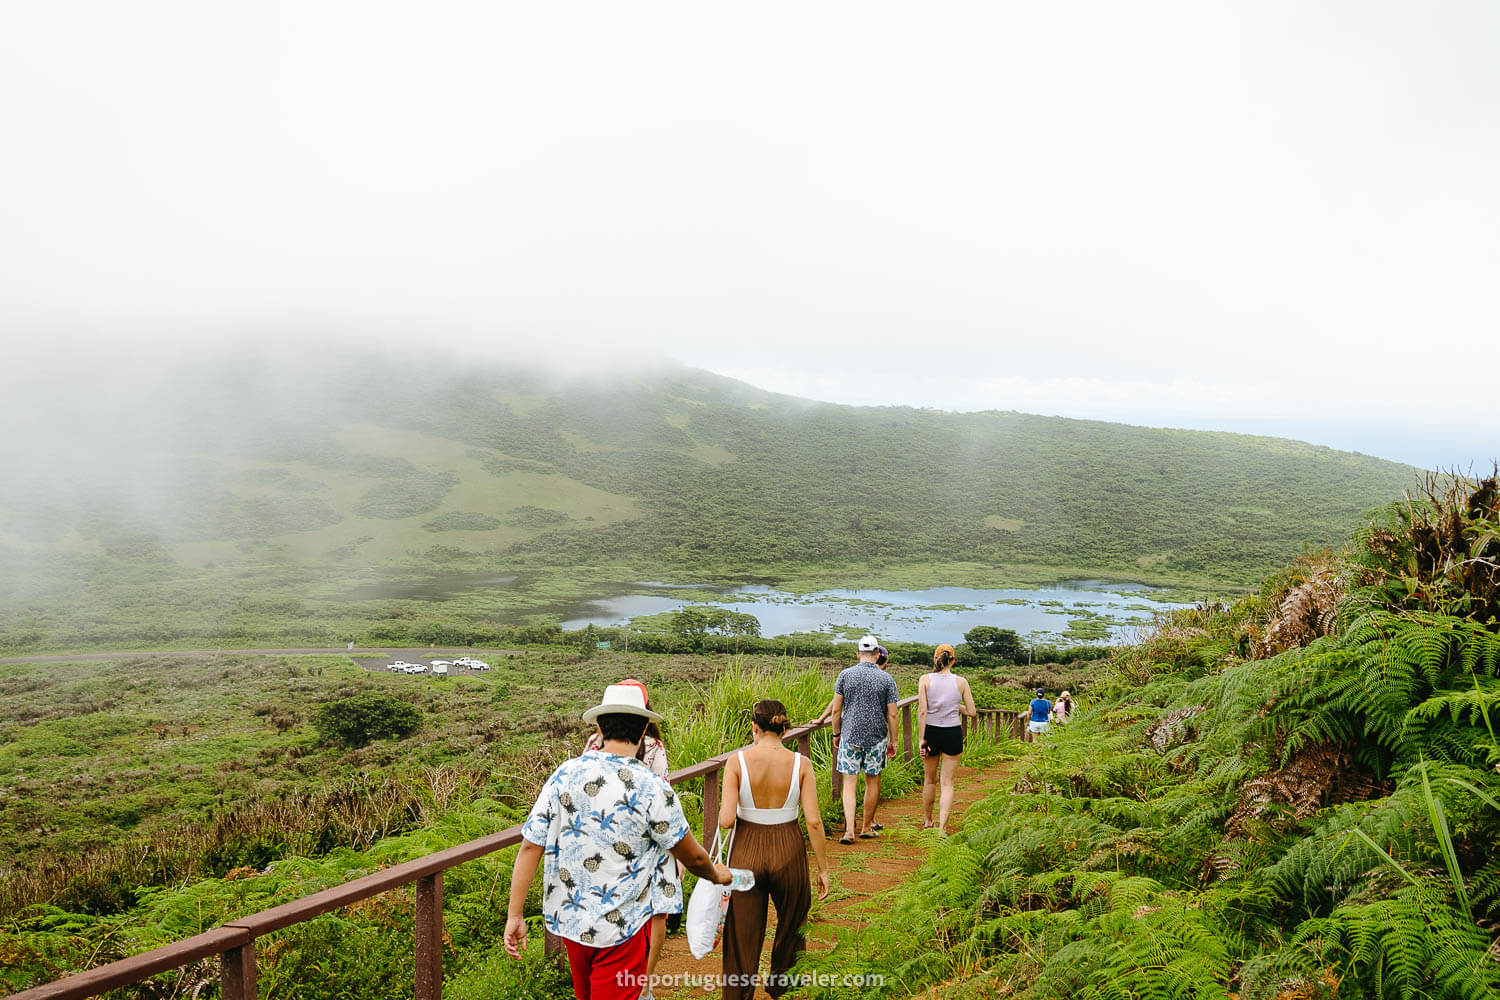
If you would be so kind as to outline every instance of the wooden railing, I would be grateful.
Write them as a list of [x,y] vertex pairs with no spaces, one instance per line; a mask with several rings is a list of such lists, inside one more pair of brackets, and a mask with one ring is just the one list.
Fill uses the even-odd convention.
[[[514,827],[409,861],[285,904],[240,918],[195,936],[12,995],[8,1000],[86,1000],[104,991],[139,983],[149,977],[217,955],[222,956],[220,980],[223,1000],[250,1000],[257,996],[256,940],[267,934],[415,882],[415,1000],[440,1000],[442,979],[443,897],[442,873],[448,869],[521,842],[521,826]],[[703,778],[703,843],[711,843],[720,803],[718,774],[736,749],[668,774],[671,785]],[[901,719],[901,752],[912,762],[917,759],[917,741],[913,739],[917,698],[909,697],[898,702]],[[799,753],[809,754],[811,734],[828,723],[791,728],[783,740],[796,740]],[[1015,720],[1013,713],[981,708],[979,722],[990,725],[998,738],[1003,719]],[[841,783],[835,771],[831,778],[834,802],[841,799]],[[557,950],[561,944],[549,935],[548,950]]]

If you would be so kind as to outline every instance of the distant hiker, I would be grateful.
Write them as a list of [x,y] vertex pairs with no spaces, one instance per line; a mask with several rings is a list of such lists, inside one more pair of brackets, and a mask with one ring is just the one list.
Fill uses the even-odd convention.
[[830,709],[837,771],[843,775],[842,784],[845,830],[840,843],[853,844],[856,833],[854,813],[855,808],[856,774],[864,772],[866,790],[861,827],[857,831],[859,837],[869,839],[878,837],[875,820],[879,798],[880,775],[889,759],[896,754],[896,706],[899,696],[895,680],[876,664],[878,642],[874,636],[866,635],[858,642],[858,663],[840,672],[835,682],[835,695]]
[[[681,881],[682,864],[674,860],[659,871],[659,877],[653,882],[651,903],[652,915],[650,923],[647,976],[654,974],[668,930],[669,917],[682,913],[684,902]],[[647,722],[644,735],[635,756],[655,774],[664,778],[670,770],[666,750],[656,721]],[[598,729],[588,737],[584,751],[603,750],[603,739]],[[640,680],[629,678],[618,683],[640,689],[645,707],[650,708],[648,691]]]
[[1049,728],[1049,718],[1052,708],[1052,703],[1046,699],[1044,689],[1039,687],[1035,691],[1035,697],[1030,703],[1029,708],[1025,714],[1029,713],[1026,732],[1026,741],[1034,742],[1036,737],[1047,732]]
[[806,819],[808,836],[818,867],[818,899],[826,899],[830,887],[816,779],[811,760],[783,746],[782,739],[790,720],[782,701],[761,700],[752,709],[752,747],[729,758],[722,774],[719,828],[734,828],[729,866],[754,872],[754,888],[732,893],[723,934],[723,1000],[751,1000],[765,937],[768,902],[776,908],[776,932],[772,945],[769,975],[761,985],[773,997],[780,996],[792,985],[785,976],[805,946],[803,928],[811,902],[806,846],[798,820],[799,808]]
[[523,907],[539,862],[545,857],[541,908],[548,930],[565,940],[577,1000],[638,1000],[645,986],[652,890],[660,871],[674,856],[696,875],[724,886],[731,882],[728,867],[714,864],[689,829],[674,790],[635,757],[648,722],[659,722],[661,717],[647,708],[641,689],[630,685],[610,685],[598,705],[583,713],[583,721],[597,724],[603,747],[564,762],[547,779],[522,829],[523,840],[513,868],[504,943],[508,955],[519,959],[528,939]]
[[1059,724],[1066,724],[1073,716],[1075,709],[1074,702],[1068,690],[1062,690],[1052,710],[1054,716]]
[[[967,679],[950,672],[957,658],[952,645],[942,644],[934,652],[934,670],[920,678],[918,688],[918,730],[921,734],[921,751],[924,761],[924,780],[923,789],[924,829],[935,826],[946,832],[953,796],[956,767],[963,748],[962,715],[977,719],[977,711]],[[933,819],[934,797],[939,798],[939,818],[935,825]]]

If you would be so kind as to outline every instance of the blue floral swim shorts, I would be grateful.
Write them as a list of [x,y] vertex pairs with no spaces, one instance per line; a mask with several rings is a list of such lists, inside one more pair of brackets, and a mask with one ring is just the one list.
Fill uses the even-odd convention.
[[887,764],[888,739],[883,739],[873,747],[867,748],[856,747],[840,742],[835,769],[842,774],[855,774],[861,771],[868,775],[879,775]]

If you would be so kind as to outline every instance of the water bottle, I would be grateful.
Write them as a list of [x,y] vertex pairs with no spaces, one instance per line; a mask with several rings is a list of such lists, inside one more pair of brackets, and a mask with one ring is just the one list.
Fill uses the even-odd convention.
[[729,889],[733,891],[743,891],[753,888],[755,884],[754,873],[748,869],[730,868],[731,882]]

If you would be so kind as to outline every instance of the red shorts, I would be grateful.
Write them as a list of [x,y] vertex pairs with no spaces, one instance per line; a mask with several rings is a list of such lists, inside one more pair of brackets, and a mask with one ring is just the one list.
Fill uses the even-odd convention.
[[646,972],[649,947],[649,920],[636,934],[621,943],[603,948],[596,948],[565,939],[575,996],[580,1000],[638,1000],[646,984]]

